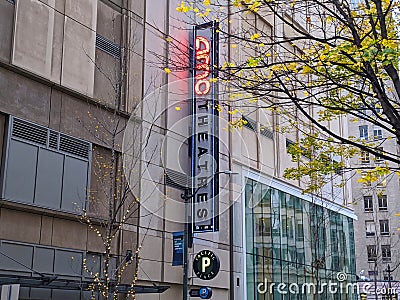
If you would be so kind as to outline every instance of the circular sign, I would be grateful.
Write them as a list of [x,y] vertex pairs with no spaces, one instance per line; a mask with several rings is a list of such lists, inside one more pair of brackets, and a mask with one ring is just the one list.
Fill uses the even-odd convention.
[[212,295],[212,289],[209,287],[201,287],[199,290],[199,295],[201,299],[210,299]]
[[220,263],[219,259],[212,251],[208,250],[203,250],[196,254],[196,255],[193,262],[193,268],[194,272],[198,278],[205,280],[210,280],[214,278],[218,274],[220,267]]

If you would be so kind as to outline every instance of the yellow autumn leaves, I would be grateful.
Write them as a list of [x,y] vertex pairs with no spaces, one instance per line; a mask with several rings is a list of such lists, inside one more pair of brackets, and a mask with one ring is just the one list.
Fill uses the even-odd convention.
[[[192,4],[188,5],[185,1],[181,1],[181,3],[176,7],[176,11],[186,13],[190,11],[192,11],[196,13],[199,17],[204,17],[208,16],[211,11],[211,9],[210,8],[206,8],[203,12],[200,12],[199,8],[193,6]],[[206,6],[206,7],[211,5],[211,0],[203,0],[203,5]]]
[[190,6],[186,5],[185,1],[181,1],[180,5],[176,8],[176,11],[185,13],[188,12],[189,12],[190,8]]
[[362,170],[357,170],[357,173],[361,175],[357,180],[357,182],[361,183],[368,184],[375,182],[382,183],[385,179],[385,177],[389,175],[391,172],[389,168],[387,167],[382,166],[378,166],[374,168],[375,169],[360,171]]
[[250,40],[253,41],[259,38],[260,36],[260,34],[256,33],[250,36]]
[[[178,5],[176,9],[179,12],[188,13],[186,12],[193,11],[202,17],[203,16],[207,16],[210,12],[211,11],[208,7],[204,12],[200,12],[198,8],[194,8],[191,2],[190,1],[188,5],[185,1],[181,1]],[[257,12],[261,6],[262,5],[262,1],[252,0],[234,0],[233,2],[233,6],[236,7],[241,7],[242,5],[246,5],[248,10],[248,11]],[[206,7],[210,6],[212,4],[210,0],[203,0],[202,4]]]

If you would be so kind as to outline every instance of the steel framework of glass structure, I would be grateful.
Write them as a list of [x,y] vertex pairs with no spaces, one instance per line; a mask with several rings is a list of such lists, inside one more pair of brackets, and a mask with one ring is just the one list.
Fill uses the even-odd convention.
[[246,183],[245,196],[245,224],[247,295],[247,300],[278,299],[354,299],[356,288],[350,284],[356,281],[353,219],[340,213],[305,200],[253,180],[248,179]]

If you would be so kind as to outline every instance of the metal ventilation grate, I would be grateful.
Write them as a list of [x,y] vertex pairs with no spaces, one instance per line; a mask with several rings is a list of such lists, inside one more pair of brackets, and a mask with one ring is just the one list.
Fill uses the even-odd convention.
[[13,119],[12,132],[12,136],[26,140],[35,143],[45,146],[47,145],[47,129],[44,128],[18,119]]
[[56,132],[50,131],[49,144],[49,148],[56,149],[58,149],[58,133]]
[[260,130],[260,134],[272,140],[273,140],[274,136],[273,138],[273,132],[267,129],[268,128],[264,128]]
[[167,169],[165,170],[166,174],[166,185],[171,187],[183,190],[184,189],[188,187],[188,177],[186,174],[178,172],[174,170],[170,169]]
[[59,151],[62,151],[66,153],[81,157],[81,158],[90,159],[91,143],[71,137],[38,125],[33,124],[27,121],[11,117],[12,131],[12,137],[20,139]]
[[248,123],[244,124],[243,125],[243,126],[250,129],[250,130],[257,131],[257,122],[254,120],[253,119],[242,116],[242,120],[246,121]]
[[88,159],[89,157],[89,152],[90,148],[89,147],[89,143],[61,134],[60,135],[60,141],[59,150]]
[[96,48],[118,59],[120,58],[121,54],[121,47],[117,44],[116,44],[109,40],[97,34],[96,35]]

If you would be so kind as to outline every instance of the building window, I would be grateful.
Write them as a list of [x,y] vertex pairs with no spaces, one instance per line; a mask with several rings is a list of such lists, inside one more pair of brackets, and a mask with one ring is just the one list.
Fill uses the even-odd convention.
[[373,130],[374,135],[374,139],[382,139],[383,137],[382,128],[375,126],[374,127],[374,132]]
[[373,210],[373,203],[372,196],[364,196],[364,211],[367,212],[372,212]]
[[[47,274],[54,274],[66,276],[72,276],[81,277],[83,273],[82,266],[83,257],[84,253],[81,251],[77,251],[65,249],[59,249],[28,244],[22,244],[6,241],[2,241],[0,245],[1,252],[7,255],[7,256],[0,254],[1,270],[8,270],[27,273],[31,271],[30,269],[39,270]],[[15,260],[24,264],[22,266],[13,260]]]
[[371,262],[375,261],[377,257],[376,250],[376,246],[374,245],[368,245],[367,247],[367,251],[368,261]]
[[47,208],[71,212],[80,212],[85,208],[88,194],[91,154],[91,144],[87,142],[66,135],[36,124],[12,117],[10,117],[6,143],[6,151],[2,195],[4,199]]
[[381,246],[382,254],[382,258],[383,262],[390,262],[391,260],[391,246],[389,245],[383,245]]
[[283,237],[287,237],[288,226],[287,223],[288,225],[287,221],[287,217],[285,216],[280,217],[282,218],[281,221],[282,219],[281,226],[282,224],[281,232]]
[[[378,163],[382,162],[385,160],[381,157],[377,156],[375,156],[375,162]],[[377,152],[382,153],[383,153],[383,147],[377,147],[376,150]]]
[[387,200],[387,195],[382,195],[378,196],[378,206],[380,211],[387,211],[388,207]]
[[289,217],[291,218],[288,218],[288,237],[289,239],[293,239],[294,237],[294,231],[295,233],[294,227],[293,218]]
[[257,235],[260,236],[271,236],[271,219],[269,218],[259,218],[258,221]]
[[360,139],[367,140],[368,138],[368,126],[366,125],[361,125],[363,126],[359,126]]
[[301,241],[304,239],[304,231],[303,224],[299,222],[297,223],[296,224],[296,240]]
[[[28,244],[14,242],[2,240],[0,243],[0,274],[3,271],[10,271],[14,273],[36,275],[38,275],[31,272],[39,270],[47,275],[66,276],[71,279],[76,278],[81,279],[93,277],[89,272],[102,274],[104,263],[104,258],[101,253],[86,252],[77,250],[44,246],[40,245]],[[117,266],[117,257],[113,255],[110,259],[110,270],[116,270]]]
[[369,152],[365,151],[361,151],[360,155],[360,159],[361,163],[369,163],[370,161],[370,156]]
[[256,264],[260,266],[261,268],[264,264],[265,265],[272,263],[270,262],[272,254],[271,253],[272,250],[268,247],[264,247],[260,245],[259,245],[255,248],[256,254]]
[[375,236],[375,222],[373,221],[365,221],[366,232],[366,236],[369,237]]
[[[397,300],[397,299],[394,294],[393,297],[388,296],[390,295],[382,295],[382,300]],[[384,275],[384,281],[389,281],[389,277],[388,275]],[[393,281],[393,276],[390,276],[390,280]]]
[[380,227],[380,231],[381,235],[390,235],[389,224],[389,220],[381,220],[379,221]]

